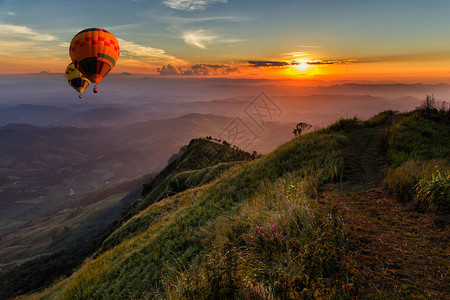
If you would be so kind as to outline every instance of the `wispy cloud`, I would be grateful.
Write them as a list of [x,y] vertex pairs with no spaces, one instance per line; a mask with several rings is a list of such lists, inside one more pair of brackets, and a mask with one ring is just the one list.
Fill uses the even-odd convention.
[[54,41],[58,39],[58,38],[52,35],[38,32],[33,29],[28,27],[10,24],[0,24],[0,33],[3,35],[8,35],[12,36],[15,35],[19,35],[22,37],[33,40],[40,41]]
[[354,63],[358,61],[354,60],[305,60],[277,61],[265,61],[261,60],[263,61],[247,61],[248,65],[251,67],[286,67],[298,65],[302,64],[313,65],[330,65],[339,64]]
[[239,72],[239,69],[236,67],[220,64],[197,64],[187,68],[176,67],[170,64],[157,68],[157,72],[161,75],[200,75],[204,76],[211,75],[226,75],[235,72]]
[[299,45],[296,47],[303,48],[321,48],[321,46],[313,45]]
[[218,39],[219,37],[216,35],[208,34],[206,30],[201,29],[201,30],[185,32],[183,35],[183,38],[186,44],[195,46],[204,49],[206,49],[207,45],[212,43],[213,41]]
[[227,0],[166,0],[162,2],[169,7],[177,10],[192,11],[201,10],[201,11],[205,10],[208,5],[215,3],[227,3]]
[[202,49],[206,49],[208,45],[215,43],[226,43],[230,44],[239,42],[244,41],[241,39],[223,38],[217,35],[213,34],[209,31],[202,29],[198,30],[184,32],[182,37],[185,43]]
[[15,16],[15,13],[11,11],[0,11],[0,14],[3,14],[11,16]]
[[148,46],[137,44],[133,42],[118,38],[119,43],[121,51],[121,55],[128,58],[139,58],[143,59],[148,62],[185,62],[173,56],[166,53],[165,54],[165,50]]
[[294,57],[304,57],[308,55],[308,53],[306,52],[289,52],[287,53],[282,53],[282,55],[289,58]]
[[290,65],[290,63],[285,61],[247,61],[250,67],[281,67]]

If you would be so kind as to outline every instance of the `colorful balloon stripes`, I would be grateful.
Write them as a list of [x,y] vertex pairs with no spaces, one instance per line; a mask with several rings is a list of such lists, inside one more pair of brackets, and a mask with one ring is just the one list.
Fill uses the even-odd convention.
[[[69,54],[72,60],[73,65],[84,77],[97,85],[112,69],[115,65],[120,55],[120,50],[119,43],[114,35],[108,31],[100,28],[90,28],[81,31],[74,36],[69,47]],[[72,79],[74,85],[79,83],[83,91],[86,87],[86,81],[81,80],[76,80]],[[69,83],[75,88],[72,84],[68,79]],[[95,86],[94,91],[97,90]],[[81,97],[82,90],[80,94]]]

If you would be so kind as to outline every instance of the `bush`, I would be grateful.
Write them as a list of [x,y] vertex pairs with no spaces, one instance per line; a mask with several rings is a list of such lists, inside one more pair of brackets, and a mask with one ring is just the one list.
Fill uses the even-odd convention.
[[412,201],[414,197],[414,187],[417,183],[419,179],[422,172],[422,165],[415,161],[410,161],[396,168],[389,168],[386,176],[383,182],[384,188],[398,199],[402,201]]
[[414,202],[419,208],[425,211],[429,211],[443,213],[450,213],[450,169],[447,169],[441,172],[438,168],[433,172],[428,172],[415,186],[415,190],[416,194]]

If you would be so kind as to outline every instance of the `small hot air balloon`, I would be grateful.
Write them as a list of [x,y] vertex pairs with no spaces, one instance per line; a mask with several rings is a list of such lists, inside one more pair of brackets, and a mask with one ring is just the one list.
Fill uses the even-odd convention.
[[69,53],[73,63],[77,69],[87,77],[91,81],[95,83],[94,92],[97,92],[97,84],[109,73],[116,63],[120,54],[119,44],[115,36],[106,30],[98,28],[90,28],[82,31],[75,35],[70,44]]
[[80,93],[78,98],[81,98],[84,91],[90,84],[91,83],[89,79],[84,76],[80,71],[76,69],[73,63],[71,63],[67,66],[66,70],[65,75],[68,82],[74,89]]

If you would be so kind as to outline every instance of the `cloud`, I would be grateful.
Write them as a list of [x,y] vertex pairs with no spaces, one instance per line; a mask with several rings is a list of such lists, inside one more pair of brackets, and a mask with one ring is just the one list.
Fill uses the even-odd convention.
[[295,61],[297,60],[294,60],[290,61],[247,61],[250,67],[285,67],[302,64],[313,65],[330,65],[339,64],[354,63],[358,61],[354,60],[303,60]]
[[0,14],[5,14],[11,16],[15,16],[15,13],[11,11],[1,11]]
[[208,34],[205,30],[201,29],[201,30],[186,32],[183,34],[183,38],[186,44],[195,46],[200,48],[205,49],[207,45],[212,43],[213,41],[218,39],[219,37],[215,35]]
[[177,10],[192,11],[201,10],[201,11],[205,10],[208,5],[215,3],[227,3],[227,0],[166,0],[162,2],[169,7]]
[[40,41],[54,41],[58,39],[57,37],[53,36],[54,35],[40,33],[28,27],[10,24],[0,24],[0,30],[1,34],[12,35],[19,35],[26,38],[33,40]]
[[149,62],[166,62],[168,61],[173,62],[184,63],[183,61],[171,55],[165,53],[164,49],[155,48],[148,46],[137,44],[133,42],[118,38],[119,43],[121,52],[121,56],[122,55],[127,58],[142,58]]
[[299,45],[296,47],[303,48],[321,48],[321,46],[313,45]]
[[345,62],[343,61],[309,61],[304,63],[307,63],[305,64],[312,65],[325,65],[340,64]]
[[240,39],[231,39],[221,38],[220,36],[209,33],[207,30],[201,29],[200,30],[184,32],[182,37],[186,44],[194,46],[202,49],[206,49],[209,44],[216,43],[226,43],[230,44],[240,42],[244,40]]
[[247,61],[250,67],[281,67],[290,65],[290,63],[285,61]]
[[170,64],[157,68],[157,72],[161,75],[206,75],[204,76],[211,75],[226,75],[235,72],[239,72],[238,68],[227,65],[217,64],[197,64],[187,68],[176,67]]

